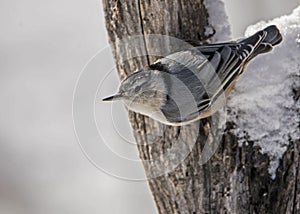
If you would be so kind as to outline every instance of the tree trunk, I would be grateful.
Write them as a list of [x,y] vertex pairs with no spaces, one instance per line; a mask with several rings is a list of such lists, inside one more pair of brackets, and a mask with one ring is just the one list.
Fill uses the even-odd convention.
[[[291,143],[280,163],[275,180],[272,180],[268,172],[269,157],[260,153],[258,148],[252,142],[239,146],[236,138],[229,130],[234,128],[234,124],[227,124],[227,132],[222,136],[220,145],[216,148],[216,139],[220,135],[212,117],[190,125],[179,127],[166,126],[146,117],[129,111],[129,117],[138,146],[140,157],[144,162],[144,166],[150,188],[152,192],[159,213],[300,213],[298,176],[299,164],[299,142]],[[175,1],[161,0],[148,0],[144,1],[136,0],[103,0],[107,28],[111,46],[115,57],[118,71],[121,79],[140,68],[154,62],[157,57],[146,55],[153,51],[153,45],[146,39],[137,39],[133,45],[138,48],[123,47],[118,41],[130,36],[149,34],[159,34],[171,36],[184,40],[207,40],[207,31],[212,28],[218,30],[210,23],[208,11],[202,0],[179,0]],[[174,169],[167,153],[177,144],[181,145],[174,151],[175,159],[183,160]],[[206,144],[211,145],[210,150],[214,155],[209,159],[209,152],[203,153]],[[182,151],[188,151],[187,157],[181,157]]]

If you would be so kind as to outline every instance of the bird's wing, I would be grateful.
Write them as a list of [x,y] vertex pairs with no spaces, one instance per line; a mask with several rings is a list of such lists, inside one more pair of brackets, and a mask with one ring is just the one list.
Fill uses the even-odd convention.
[[244,64],[265,36],[263,32],[251,40],[251,43],[239,43],[233,42],[208,45],[196,47],[169,55],[159,60],[149,67],[153,69],[165,72],[164,78],[167,84],[168,94],[166,102],[162,109],[166,117],[173,122],[193,119],[198,116],[200,112],[211,107],[223,92],[230,87],[236,77],[242,73]]
[[[191,120],[199,115],[199,110],[209,105],[210,101],[209,97],[205,89],[206,84],[204,79],[212,78],[211,72],[208,72],[209,61],[206,57],[200,54],[195,55],[190,49],[185,51],[177,52],[159,60],[154,64],[150,66],[153,69],[163,71],[163,77],[167,87],[167,97],[165,105],[162,108],[163,113],[168,120],[172,122],[179,122]],[[200,76],[200,71],[202,71]]]

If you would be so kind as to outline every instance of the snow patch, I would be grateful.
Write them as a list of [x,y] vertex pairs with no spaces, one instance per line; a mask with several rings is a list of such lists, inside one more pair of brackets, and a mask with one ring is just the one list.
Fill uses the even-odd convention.
[[270,158],[270,165],[268,170],[272,179],[275,179],[279,161],[285,152],[290,143],[300,138],[300,99],[295,100],[293,89],[300,89],[300,6],[293,11],[291,15],[280,17],[268,22],[263,21],[249,27],[246,31],[246,36],[251,35],[269,25],[275,24],[281,32],[283,37],[283,41],[280,45],[276,46],[272,52],[256,57],[250,64],[238,82],[234,93],[232,93],[228,101],[228,106],[232,111],[228,116],[230,121],[232,121],[239,127],[233,132],[238,136],[240,145],[245,142],[250,141],[254,141],[256,146],[260,146],[262,154],[267,154]]
[[226,13],[224,2],[223,0],[204,0],[204,4],[207,10],[209,16],[208,18],[209,23],[212,27],[207,27],[205,31],[205,35],[208,36],[215,30],[215,34],[212,39],[212,43],[231,40],[231,31],[228,17]]

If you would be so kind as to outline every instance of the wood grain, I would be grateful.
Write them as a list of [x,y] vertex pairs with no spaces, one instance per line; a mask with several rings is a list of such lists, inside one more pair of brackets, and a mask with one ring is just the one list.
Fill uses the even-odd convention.
[[[159,213],[278,213],[300,213],[299,196],[299,151],[299,142],[293,142],[281,161],[275,180],[271,180],[268,170],[269,158],[259,152],[259,148],[255,147],[252,141],[242,146],[238,146],[236,137],[229,131],[235,128],[233,124],[227,124],[227,129],[216,152],[207,163],[201,165],[202,151],[205,143],[212,144],[215,138],[221,135],[215,127],[211,118],[205,119],[197,123],[181,127],[172,127],[163,125],[149,118],[129,111],[129,117],[138,146],[140,157],[144,162],[145,171],[148,178],[149,186],[153,195]],[[134,35],[153,34],[160,34],[172,36],[183,40],[190,39],[204,40],[204,27],[209,26],[208,19],[208,14],[202,0],[177,0],[173,1],[167,0],[103,0],[106,22],[106,26],[113,53],[115,57],[118,71],[121,79],[140,68],[154,62],[157,56],[147,56],[147,53],[152,52],[153,46],[147,42],[147,39],[136,39],[134,47],[119,45],[118,41]],[[160,159],[167,169],[170,162],[169,157],[164,154],[177,143],[182,143],[181,149],[186,150],[190,149],[189,155],[171,172],[155,177],[158,169],[155,160]],[[176,150],[175,154],[177,158],[181,158],[181,150]],[[192,142],[196,136],[196,144]]]

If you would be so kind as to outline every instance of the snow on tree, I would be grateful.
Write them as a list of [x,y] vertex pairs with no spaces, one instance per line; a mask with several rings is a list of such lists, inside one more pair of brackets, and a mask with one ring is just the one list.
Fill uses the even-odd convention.
[[259,56],[250,64],[238,83],[237,83],[235,92],[231,96],[228,105],[231,110],[229,119],[235,123],[237,128],[234,131],[235,135],[239,137],[240,144],[249,141],[254,141],[256,145],[260,147],[260,151],[269,155],[270,160],[269,172],[273,179],[276,177],[276,170],[279,164],[279,160],[286,151],[288,145],[300,138],[300,131],[299,127],[300,121],[300,101],[299,97],[300,81],[300,6],[290,15],[281,17],[267,22],[265,20],[247,28],[245,36],[248,36],[265,27],[274,24],[280,29],[284,39],[282,43],[271,52],[265,55]]

